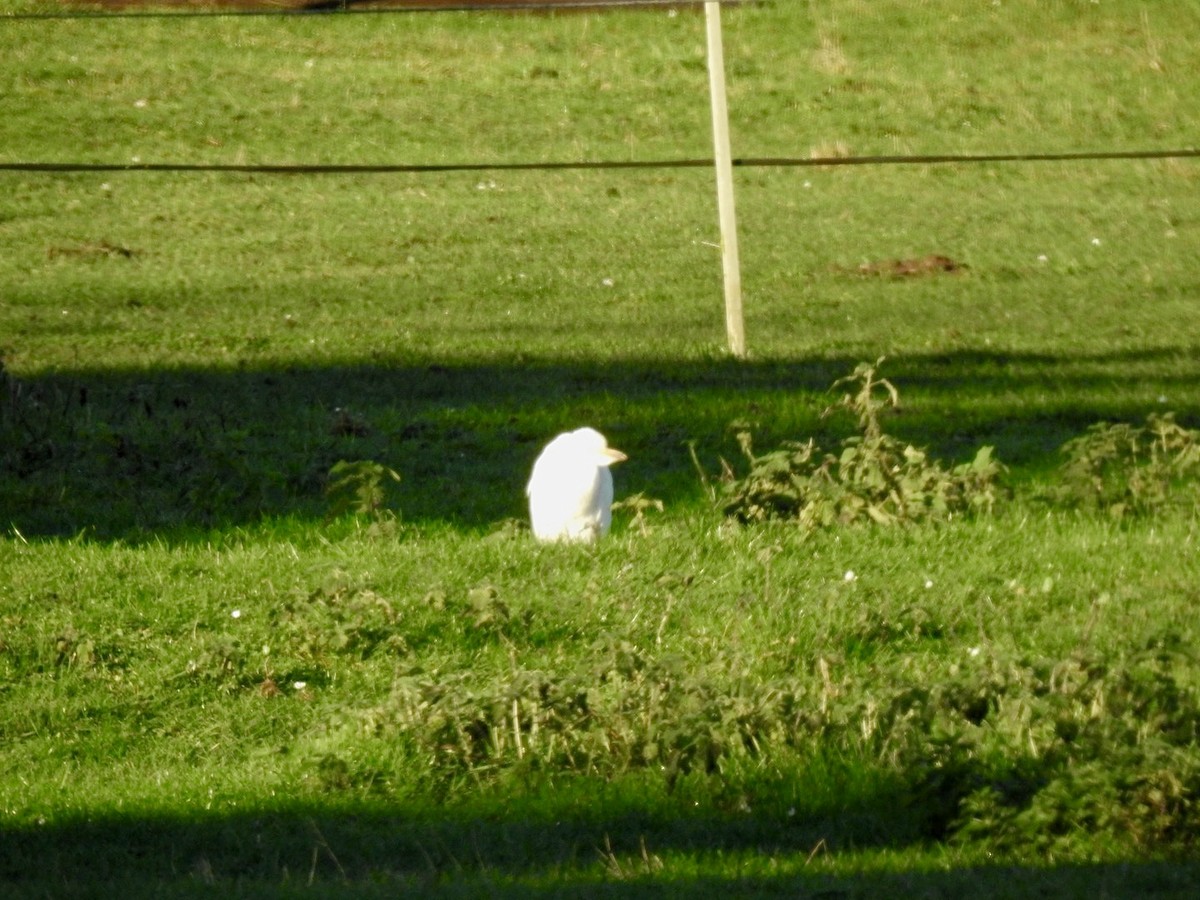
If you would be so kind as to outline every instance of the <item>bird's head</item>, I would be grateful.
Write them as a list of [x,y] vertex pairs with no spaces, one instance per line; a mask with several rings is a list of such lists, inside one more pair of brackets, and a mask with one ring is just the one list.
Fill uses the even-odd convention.
[[590,427],[584,427],[560,436],[557,440],[561,440],[574,458],[600,466],[608,466],[627,459],[626,454],[619,450],[608,446],[607,440],[601,433]]

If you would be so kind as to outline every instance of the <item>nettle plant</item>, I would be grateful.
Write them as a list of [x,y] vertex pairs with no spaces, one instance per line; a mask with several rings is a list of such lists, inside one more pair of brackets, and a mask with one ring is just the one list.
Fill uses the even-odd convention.
[[720,654],[700,672],[683,657],[657,654],[621,636],[605,635],[590,649],[579,667],[563,671],[518,669],[481,678],[463,673],[417,673],[397,678],[390,699],[360,714],[361,728],[390,742],[402,737],[427,758],[431,778],[448,782],[464,777],[481,783],[509,772],[576,773],[608,777],[645,769],[661,774],[669,788],[689,773],[718,776],[739,758],[757,758],[774,739],[784,740],[784,722],[809,705],[776,683],[762,683],[744,675],[745,663],[733,654]]
[[349,514],[367,517],[379,522],[387,520],[392,514],[389,509],[389,486],[401,481],[400,475],[390,468],[374,461],[348,461],[342,460],[331,467],[324,493],[330,504],[329,514],[332,519]]
[[1060,481],[1050,496],[1058,502],[1106,511],[1115,518],[1152,513],[1176,503],[1195,503],[1200,485],[1200,431],[1184,428],[1175,421],[1173,413],[1149,414],[1143,428],[1124,423],[1111,424],[1103,422],[1091,426],[1086,433],[1064,444],[1062,450],[1067,458],[1060,470]]
[[982,446],[971,461],[948,469],[922,450],[884,432],[880,422],[881,416],[899,406],[899,393],[891,382],[877,374],[882,358],[873,364],[860,363],[853,373],[833,383],[834,390],[848,385],[849,389],[829,411],[842,408],[856,415],[859,433],[844,440],[838,454],[826,453],[813,440],[785,443],[781,449],[757,456],[749,432],[738,433],[740,447],[750,466],[747,474],[724,485],[724,513],[746,522],[776,518],[796,520],[800,525],[811,528],[867,522],[894,524],[949,518],[956,514],[991,510],[998,494],[998,478],[1005,469],[993,456],[993,447]]

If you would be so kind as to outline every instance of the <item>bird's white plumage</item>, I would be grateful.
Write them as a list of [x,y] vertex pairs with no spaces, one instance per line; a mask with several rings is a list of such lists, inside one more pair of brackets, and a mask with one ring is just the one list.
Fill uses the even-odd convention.
[[529,500],[531,524],[535,537],[543,541],[594,541],[606,533],[610,527],[613,496],[613,483],[609,465],[626,459],[625,454],[608,446],[605,437],[594,429],[586,427],[558,435],[544,449],[535,462],[526,490]]

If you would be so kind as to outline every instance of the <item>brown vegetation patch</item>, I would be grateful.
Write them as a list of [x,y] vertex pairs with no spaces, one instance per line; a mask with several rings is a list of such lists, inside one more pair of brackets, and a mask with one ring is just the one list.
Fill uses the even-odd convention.
[[967,265],[939,254],[930,254],[922,257],[888,260],[864,263],[853,269],[839,268],[839,271],[857,275],[896,278],[923,276],[945,273],[957,274],[967,270]]
[[47,249],[47,257],[51,259],[60,258],[98,258],[103,257],[133,259],[140,252],[127,247],[113,244],[106,240],[91,242],[74,245],[53,246]]

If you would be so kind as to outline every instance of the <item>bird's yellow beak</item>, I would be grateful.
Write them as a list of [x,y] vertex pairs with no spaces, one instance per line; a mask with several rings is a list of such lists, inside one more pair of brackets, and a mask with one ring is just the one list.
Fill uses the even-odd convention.
[[627,460],[627,455],[621,451],[614,448],[606,447],[601,453],[601,465],[608,465]]

